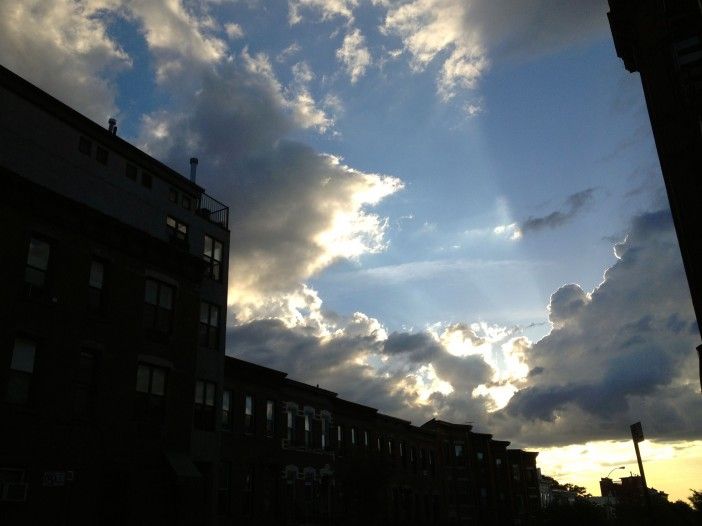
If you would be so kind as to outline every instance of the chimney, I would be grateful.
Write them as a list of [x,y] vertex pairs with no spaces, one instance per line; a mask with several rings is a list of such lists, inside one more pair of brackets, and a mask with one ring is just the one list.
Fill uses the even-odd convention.
[[109,118],[108,123],[108,131],[113,134],[117,133],[116,132],[116,119],[114,118]]
[[195,183],[196,181],[196,174],[197,170],[198,160],[196,157],[192,157],[191,159],[190,157],[190,178],[191,182]]

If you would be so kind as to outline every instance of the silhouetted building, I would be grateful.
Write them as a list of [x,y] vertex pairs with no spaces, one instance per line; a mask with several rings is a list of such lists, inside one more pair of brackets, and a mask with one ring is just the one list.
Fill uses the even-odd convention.
[[[618,483],[609,478],[604,478],[600,479],[600,487],[602,497],[606,497],[613,500],[615,504],[619,504],[627,506],[645,507],[645,500],[644,485],[641,477],[637,475],[633,475],[628,477],[622,477],[620,482]],[[652,503],[668,501],[668,494],[653,488],[648,488]]]
[[376,409],[339,398],[336,393],[288,379],[284,373],[227,356],[225,364],[225,399],[230,401],[222,415],[222,460],[218,508],[222,516],[239,524],[345,524],[402,525],[466,524],[497,525],[530,524],[540,506],[535,461],[538,453],[507,449],[509,442],[492,439],[491,435],[472,432],[472,426],[432,420],[417,428],[407,421],[379,413]]
[[[617,54],[629,72],[639,71],[656,145],[698,324],[702,318],[702,211],[702,116],[702,5],[699,0],[609,0],[610,10],[609,19]],[[700,381],[702,387],[702,346],[697,347],[700,358]]]
[[0,524],[188,524],[214,517],[214,476],[219,460],[219,421],[215,416],[222,385],[227,284],[228,209],[205,194],[202,188],[118,137],[113,122],[104,129],[2,67],[0,71],[0,170],[2,185],[0,223],[3,241],[0,296],[0,488]]
[[223,524],[462,524],[503,525],[530,524],[539,505],[535,453],[508,449],[509,443],[472,430],[471,426],[432,420],[419,427],[366,406],[339,398],[335,393],[288,379],[287,374],[224,355],[229,236],[227,207],[206,194],[196,182],[197,160],[192,160],[189,180],[118,137],[114,120],[106,130],[0,66],[0,175],[3,186],[0,225],[2,240],[0,306],[0,524]]

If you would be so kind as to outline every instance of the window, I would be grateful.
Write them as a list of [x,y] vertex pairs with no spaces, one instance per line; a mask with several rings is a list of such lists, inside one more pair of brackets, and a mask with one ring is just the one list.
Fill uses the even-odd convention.
[[219,343],[219,307],[208,303],[202,302],[200,312],[199,337],[199,346],[212,349],[218,349]]
[[78,148],[79,152],[87,156],[91,156],[92,150],[92,142],[85,137],[81,136],[79,139],[79,143]]
[[351,428],[351,445],[354,446],[356,445],[356,430],[355,428]]
[[172,325],[175,288],[162,282],[153,279],[147,278],[145,284],[144,327],[163,333],[170,333]]
[[464,447],[462,443],[455,443],[454,446],[454,453],[456,458],[462,458],[464,454]]
[[125,170],[125,174],[127,178],[133,181],[137,181],[137,167],[134,165],[127,163],[126,166]]
[[249,433],[253,433],[254,429],[254,410],[253,399],[252,395],[245,395],[244,420],[244,428],[245,432]]
[[502,463],[502,459],[500,458],[496,458],[495,463],[496,461],[496,465],[498,468],[501,467]]
[[270,437],[274,435],[275,427],[275,403],[271,400],[267,400],[266,405],[266,435]]
[[216,389],[216,384],[212,382],[201,380],[197,380],[195,388],[194,421],[195,428],[203,430],[214,430],[215,403]]
[[181,222],[175,218],[171,216],[167,216],[167,226],[173,238],[184,241],[187,240],[188,230],[187,224]]
[[367,430],[364,430],[363,434],[364,438],[364,447],[368,448],[369,446],[369,434]]
[[483,461],[484,457],[484,456],[483,452],[479,451],[476,454],[477,460],[481,462]]
[[179,202],[178,201],[178,193],[175,189],[171,188],[169,190],[169,201],[175,203]]
[[221,424],[223,429],[231,429],[231,408],[232,392],[229,390],[224,390],[222,394],[222,417]]
[[311,415],[306,413],[304,416],[304,443],[307,447],[311,446],[312,439],[311,422]]
[[25,270],[25,281],[29,287],[29,291],[30,295],[38,289],[44,288],[47,284],[49,261],[51,248],[49,242],[33,237],[30,239],[27,258],[27,262]]
[[322,411],[322,418],[321,441],[321,447],[326,450],[329,446],[328,442],[331,428],[331,415],[326,411]]
[[104,165],[106,165],[108,160],[108,150],[103,147],[98,145],[96,148],[96,160],[100,163]]
[[137,369],[136,388],[137,394],[135,410],[136,418],[143,419],[162,421],[165,415],[165,402],[166,380],[167,372],[165,368],[143,363],[138,365]]
[[204,243],[204,249],[203,258],[206,262],[206,275],[214,280],[219,281],[221,277],[222,249],[222,243],[219,241],[205,234]]
[[192,208],[192,202],[190,197],[183,195],[182,198],[182,207],[187,210],[191,210]]
[[517,464],[513,464],[512,467],[512,476],[513,480],[518,481],[520,480],[520,474],[519,465]]
[[376,442],[377,451],[380,452],[382,448],[381,444],[381,440],[380,436],[378,436]]
[[144,171],[142,171],[141,182],[142,186],[146,188],[151,189],[152,187],[152,183],[153,179],[152,175],[148,172]]
[[224,461],[219,464],[218,489],[218,502],[217,506],[218,510],[218,515],[223,516],[229,515],[231,511],[231,462]]
[[391,455],[392,455],[392,448],[393,444],[392,440],[388,440],[388,454]]
[[89,418],[93,413],[95,384],[95,372],[96,358],[94,352],[87,350],[82,350],[80,353],[75,377],[73,403],[74,415],[80,418]]
[[337,425],[337,445],[339,448],[343,447],[343,429],[341,425]]
[[295,429],[295,419],[294,415],[295,409],[291,407],[288,407],[286,413],[286,436],[287,440],[291,443],[294,441]]
[[102,309],[104,305],[104,285],[105,265],[102,261],[94,259],[91,263],[89,278],[88,299],[89,306],[91,309],[98,310]]
[[36,342],[30,339],[23,337],[17,337],[14,342],[7,384],[6,397],[6,401],[14,404],[25,405],[29,403],[31,398],[31,394],[32,378],[34,371],[36,348]]

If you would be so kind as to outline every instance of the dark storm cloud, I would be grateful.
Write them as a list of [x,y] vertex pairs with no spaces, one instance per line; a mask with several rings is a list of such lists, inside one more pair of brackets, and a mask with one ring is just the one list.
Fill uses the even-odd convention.
[[[529,350],[528,359],[533,371],[540,371],[528,377],[526,387],[515,394],[501,414],[493,416],[495,423],[538,443],[563,443],[596,439],[620,438],[622,426],[628,422],[642,419],[674,422],[675,427],[656,425],[654,438],[692,437],[702,432],[702,408],[689,402],[697,390],[695,346],[700,336],[689,331],[694,316],[670,213],[665,210],[641,215],[634,219],[626,240],[615,245],[615,250],[619,260],[606,272],[604,282],[589,295],[576,285],[565,285],[552,295],[550,307],[552,331]],[[678,404],[686,411],[670,410]]]
[[565,201],[562,209],[554,211],[543,216],[531,217],[528,218],[520,224],[519,229],[524,234],[550,228],[560,227],[570,221],[589,204],[592,202],[593,198],[594,189],[590,188],[570,195]]

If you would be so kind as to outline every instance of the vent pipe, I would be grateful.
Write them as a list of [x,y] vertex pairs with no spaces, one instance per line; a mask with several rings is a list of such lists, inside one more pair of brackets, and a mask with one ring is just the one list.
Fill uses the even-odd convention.
[[115,133],[116,129],[116,119],[114,118],[109,118],[108,123],[108,131],[113,134]]
[[190,178],[191,182],[195,183],[196,181],[196,174],[197,170],[198,160],[196,157],[192,157],[191,159],[190,157]]

